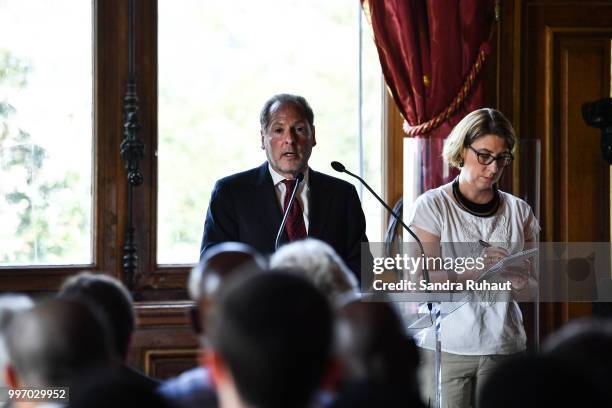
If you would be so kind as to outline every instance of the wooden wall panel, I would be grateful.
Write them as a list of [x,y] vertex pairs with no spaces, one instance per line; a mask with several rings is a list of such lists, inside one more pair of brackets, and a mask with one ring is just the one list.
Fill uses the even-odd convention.
[[[539,138],[542,142],[542,176],[540,221],[543,228],[542,241],[607,241],[609,237],[609,173],[599,153],[599,138],[597,130],[585,126],[579,109],[583,103],[608,96],[610,87],[610,38],[612,34],[612,2],[578,1],[514,1],[520,6],[520,14],[512,16],[520,32],[512,41],[511,47],[520,49],[513,61],[514,77],[519,79],[516,94],[519,114],[518,122],[522,136]],[[555,330],[569,319],[591,313],[591,303],[553,303],[542,305],[540,315],[540,333],[545,336]],[[524,186],[531,182],[529,177],[521,177],[520,184]]]
[[197,364],[199,353],[196,349],[191,350],[177,349],[154,349],[145,351],[144,358],[144,372],[151,377],[163,380],[174,377],[179,373],[185,372],[195,366],[194,361]]
[[608,211],[609,205],[609,165],[602,159],[599,145],[600,131],[586,125],[581,114],[582,103],[604,97],[609,93],[610,51],[610,40],[606,34],[593,36],[578,32],[558,34],[555,39],[555,55],[557,62],[556,67],[549,75],[556,75],[554,94],[557,113],[554,117],[553,128],[558,129],[559,139],[549,141],[553,145],[557,144],[559,173],[559,187],[556,201],[559,205],[557,230],[555,236],[564,241],[574,242],[589,241],[608,241],[609,229]]
[[[403,140],[404,136],[403,127],[403,117],[389,93],[386,93],[383,103],[383,144],[382,148],[383,190],[383,198],[392,208],[403,195]],[[382,226],[385,232],[388,226],[389,214],[384,210]]]
[[191,327],[189,313],[193,303],[186,301],[184,302],[141,302],[136,307],[138,319],[137,327],[132,341],[128,358],[128,364],[143,371],[154,378],[163,379],[169,378],[197,365],[199,342]]

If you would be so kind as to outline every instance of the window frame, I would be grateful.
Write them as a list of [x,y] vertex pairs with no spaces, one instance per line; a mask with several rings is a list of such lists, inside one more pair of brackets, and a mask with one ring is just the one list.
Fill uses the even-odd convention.
[[[93,44],[93,106],[92,253],[92,263],[79,265],[12,266],[0,267],[0,291],[49,292],[56,290],[67,277],[82,271],[110,274],[121,279],[123,275],[123,246],[125,241],[127,214],[127,183],[125,165],[119,155],[123,134],[123,110],[120,102],[124,98],[128,72],[128,2],[121,0],[92,0]],[[133,293],[135,299],[141,301],[173,301],[187,299],[186,284],[192,265],[157,264],[157,156],[158,140],[157,127],[158,93],[157,72],[157,1],[135,0],[135,66],[138,101],[138,121],[140,126],[137,136],[145,145],[144,157],[138,164],[144,178],[143,184],[133,189],[133,209],[134,237],[138,256]],[[401,195],[401,121],[391,99],[382,95],[383,101],[383,196],[390,203]],[[383,227],[386,227],[387,214],[383,214]]]
[[44,292],[56,289],[65,278],[81,271],[106,272],[116,275],[118,263],[116,253],[120,242],[122,211],[121,200],[117,198],[125,188],[125,177],[119,177],[122,167],[118,155],[119,131],[121,124],[121,112],[116,110],[116,98],[120,91],[127,67],[127,54],[123,52],[123,40],[127,27],[127,7],[119,0],[92,0],[93,58],[93,104],[92,153],[92,263],[68,265],[46,265],[6,266],[0,267],[0,291]]

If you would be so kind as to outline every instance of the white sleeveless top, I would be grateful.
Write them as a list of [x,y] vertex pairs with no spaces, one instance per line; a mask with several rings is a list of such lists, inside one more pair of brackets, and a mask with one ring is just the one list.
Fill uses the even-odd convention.
[[[428,191],[417,198],[410,210],[407,224],[418,228],[440,237],[440,242],[458,242],[477,243],[480,239],[506,248],[511,253],[522,251],[525,241],[535,240],[540,230],[539,225],[529,205],[521,199],[500,191],[501,195],[500,207],[495,215],[490,217],[479,217],[471,214],[461,208],[442,186]],[[456,354],[471,355],[507,354],[519,352],[525,349],[526,339],[521,311],[515,301],[509,302],[470,302],[463,305],[442,320],[441,326],[443,351]],[[419,331],[415,337],[418,346],[435,350],[434,326]]]

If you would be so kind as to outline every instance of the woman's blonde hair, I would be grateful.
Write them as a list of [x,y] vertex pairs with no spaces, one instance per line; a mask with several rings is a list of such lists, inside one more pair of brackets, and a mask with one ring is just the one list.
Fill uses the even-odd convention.
[[465,116],[453,129],[445,141],[442,155],[445,162],[452,167],[463,167],[463,162],[462,153],[463,149],[469,146],[477,139],[486,135],[495,135],[503,138],[510,152],[513,153],[516,139],[515,138],[513,127],[507,118],[500,112],[494,109],[488,108],[483,108],[474,111]]

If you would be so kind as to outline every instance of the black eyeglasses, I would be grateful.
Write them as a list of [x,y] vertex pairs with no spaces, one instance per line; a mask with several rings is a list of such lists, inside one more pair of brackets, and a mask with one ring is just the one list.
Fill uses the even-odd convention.
[[502,153],[497,156],[487,153],[483,153],[476,150],[471,146],[467,146],[477,155],[478,162],[483,165],[488,165],[492,163],[496,159],[498,167],[505,167],[511,164],[513,160],[513,155],[508,152]]

